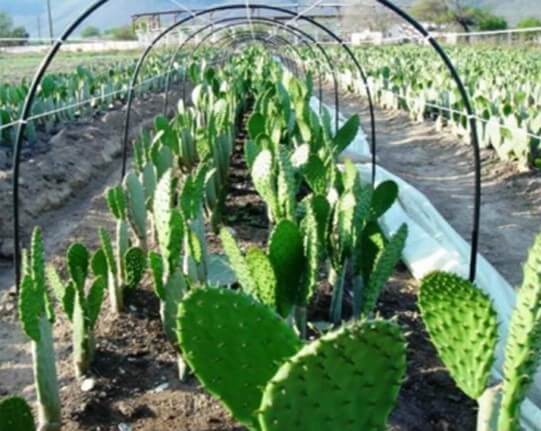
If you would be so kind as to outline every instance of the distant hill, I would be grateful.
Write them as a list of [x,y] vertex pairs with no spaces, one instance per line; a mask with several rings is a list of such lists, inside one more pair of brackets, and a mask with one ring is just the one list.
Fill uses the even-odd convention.
[[[200,8],[207,5],[219,3],[219,0],[110,0],[110,2],[81,26],[93,25],[103,29],[128,24],[132,14],[145,12],[180,9],[176,4],[181,4],[191,8]],[[46,0],[0,0],[0,11],[5,11],[12,15],[17,25],[24,25],[33,37],[37,36],[37,24],[39,15],[41,23],[43,36],[46,34],[47,22],[44,5]],[[471,0],[475,5],[481,7],[487,7],[495,13],[504,16],[513,25],[522,18],[528,16],[537,16],[541,19],[541,0]],[[68,25],[90,2],[89,0],[51,0],[56,34]],[[414,0],[395,0],[398,5],[407,8],[412,4]],[[282,0],[266,0],[264,4],[283,4],[293,0],[286,1]],[[303,4],[309,3],[305,0],[299,2]],[[240,4],[245,0],[239,0]]]
[[[541,18],[541,0],[472,0],[472,5],[488,9],[495,14],[505,17],[512,26],[525,17],[534,16]],[[414,0],[396,0],[396,4],[408,8],[413,4]]]

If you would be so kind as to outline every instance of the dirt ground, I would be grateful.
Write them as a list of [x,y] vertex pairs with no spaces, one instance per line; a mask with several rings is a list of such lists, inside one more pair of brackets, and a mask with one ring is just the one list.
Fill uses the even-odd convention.
[[[434,122],[413,123],[404,112],[393,112],[376,109],[377,151],[379,164],[413,185],[426,195],[449,223],[470,243],[473,215],[473,160],[471,148],[447,130],[437,130]],[[522,265],[535,236],[541,231],[541,172],[519,173],[514,164],[500,161],[493,150],[482,150],[482,200],[480,238],[480,252],[514,286],[519,285],[522,279]],[[364,132],[370,133],[369,113],[367,105],[356,96],[342,95],[341,111],[345,116],[360,112]],[[326,99],[331,100],[328,92]]]

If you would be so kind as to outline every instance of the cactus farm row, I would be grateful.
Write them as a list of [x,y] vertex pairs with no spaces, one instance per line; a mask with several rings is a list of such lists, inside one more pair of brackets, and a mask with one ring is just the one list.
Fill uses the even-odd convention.
[[[35,395],[35,409],[16,393],[0,402],[0,431],[100,429],[133,429],[120,416],[109,413],[98,392],[86,396],[86,410],[94,406],[94,423],[85,425],[77,421],[82,412],[66,411],[68,384],[77,387],[108,372],[134,389],[136,382],[121,378],[128,367],[142,360],[137,355],[125,360],[122,343],[112,344],[99,328],[107,323],[112,330],[151,304],[155,304],[155,322],[160,322],[150,344],[163,342],[162,358],[174,353],[175,360],[154,367],[177,369],[167,385],[182,389],[195,400],[189,405],[193,416],[203,415],[206,409],[225,409],[233,420],[214,426],[215,416],[199,428],[180,428],[173,415],[176,399],[169,402],[170,413],[137,410],[131,417],[154,419],[152,429],[283,431],[372,431],[402,428],[395,412],[412,386],[412,351],[408,345],[428,333],[427,351],[434,351],[434,368],[444,366],[462,400],[448,411],[451,422],[470,411],[478,417],[469,425],[479,431],[520,431],[520,408],[541,358],[541,235],[536,239],[529,255],[505,347],[504,377],[498,382],[492,374],[498,337],[498,319],[490,298],[469,281],[445,272],[434,272],[422,280],[416,296],[424,325],[412,332],[398,318],[380,310],[378,302],[398,266],[409,234],[406,224],[387,236],[378,222],[397,200],[400,190],[392,180],[373,186],[361,180],[357,165],[339,157],[359,133],[360,118],[352,115],[337,131],[326,108],[312,109],[312,76],[296,77],[260,48],[249,48],[240,56],[210,66],[202,59],[188,69],[193,88],[189,100],[180,102],[173,118],[160,117],[135,141],[131,169],[121,185],[107,189],[104,200],[117,228],[100,227],[88,243],[71,243],[62,262],[50,262],[43,249],[47,229],[36,228],[24,256],[18,303],[20,323],[32,347]],[[72,383],[59,378],[55,339],[60,320],[71,331]],[[452,422],[446,426],[422,423],[420,429],[466,429]],[[136,392],[110,387],[128,401]],[[140,368],[131,380],[144,380],[149,368]],[[149,331],[153,324],[147,317],[137,317]],[[231,196],[239,202],[232,212]],[[208,398],[195,399],[199,390]],[[122,340],[139,335],[124,334]],[[425,410],[433,407],[427,399]]]

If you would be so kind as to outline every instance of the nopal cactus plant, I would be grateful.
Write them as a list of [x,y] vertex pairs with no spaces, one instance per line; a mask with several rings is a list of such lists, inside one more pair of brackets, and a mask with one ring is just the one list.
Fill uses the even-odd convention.
[[[184,232],[184,221],[181,211],[174,207],[172,194],[173,182],[171,170],[167,170],[159,181],[153,203],[153,214],[158,240],[160,254],[153,251],[149,252],[149,262],[153,278],[155,291],[160,300],[160,314],[165,333],[168,339],[174,346],[178,347],[176,332],[176,321],[179,304],[183,297],[187,288],[186,281],[181,266]],[[184,380],[187,371],[182,357],[178,355],[179,377]]]
[[490,381],[490,372],[493,364],[497,339],[497,316],[488,296],[480,291],[474,284],[455,275],[443,273],[435,273],[428,276],[422,281],[419,298],[422,317],[441,358],[459,387],[469,396],[477,400],[479,404],[478,431],[520,431],[520,407],[541,361],[541,234],[535,241],[524,268],[524,281],[517,294],[516,305],[512,315],[509,332],[506,343],[503,382]]
[[49,296],[46,286],[44,251],[41,230],[35,227],[32,237],[30,253],[25,252],[23,258],[23,266],[22,270],[23,276],[19,292],[19,315],[24,331],[32,341],[32,348],[34,375],[38,404],[38,411],[39,429],[45,431],[58,431],[61,427],[61,410],[52,329],[52,325],[55,319],[52,302]]
[[6,397],[0,401],[0,431],[35,431],[36,429],[31,409],[25,400],[19,397]]
[[100,228],[98,232],[101,244],[101,253],[93,263],[101,268],[96,271],[101,271],[106,270],[106,277],[111,307],[114,314],[120,314],[124,309],[124,296],[127,290],[136,288],[143,277],[147,266],[147,259],[143,250],[138,247],[130,247],[128,238],[125,236],[126,232],[121,228],[117,233],[117,239],[114,247],[110,236],[106,229]]
[[[73,357],[76,376],[80,378],[86,374],[94,357],[95,349],[94,328],[102,306],[107,283],[107,271],[106,260],[102,250],[98,250],[92,258],[84,245],[76,243],[69,247],[67,254],[67,263],[70,279],[67,283],[63,282],[53,266],[47,267],[47,278],[73,327]],[[95,277],[92,281],[88,280],[90,265],[92,267]]]
[[517,295],[517,300],[510,324],[505,353],[504,373],[505,377],[502,388],[502,396],[498,431],[519,431],[520,407],[532,382],[536,371],[541,363],[541,234],[539,234],[530,250],[527,261],[524,266],[524,275],[522,285]]
[[207,279],[208,271],[208,262],[209,258],[207,249],[205,231],[204,209],[203,207],[205,191],[205,180],[209,167],[207,164],[201,164],[196,171],[186,177],[182,186],[179,197],[182,217],[184,223],[183,236],[184,249],[183,266],[184,273],[189,281],[193,284],[205,284]]
[[307,345],[284,363],[265,387],[258,417],[261,431],[303,430],[309,431],[330,430],[356,431],[361,430],[386,430],[388,417],[396,401],[406,370],[406,342],[401,330],[395,323],[381,320],[359,321],[327,334],[320,339]]
[[[353,281],[353,314],[366,316],[372,313],[382,288],[400,259],[408,234],[407,225],[403,225],[387,240],[382,234],[377,221],[394,203],[398,195],[397,184],[391,181],[382,182],[375,190],[361,184],[357,168],[351,162],[346,162],[338,185],[342,191],[334,200],[331,223],[329,229],[327,244],[331,267],[329,280],[334,289],[330,312],[330,320],[336,323],[341,320],[344,285],[346,274],[351,273]],[[380,237],[379,241],[372,240],[374,234]]]
[[254,296],[264,303],[278,311],[282,316],[287,317],[295,305],[306,306],[308,292],[304,288],[304,278],[306,274],[307,268],[301,231],[296,224],[288,220],[282,220],[275,227],[271,233],[267,253],[256,247],[249,248],[244,257],[231,232],[227,229],[223,228],[220,235],[225,252],[241,286],[245,292]]
[[267,205],[268,215],[270,221],[276,223],[283,219],[286,219],[294,221],[296,216],[296,196],[299,185],[295,178],[295,169],[292,164],[287,148],[278,147],[274,153],[269,149],[262,149],[257,155],[254,160],[251,172],[255,188]]
[[264,387],[276,372],[281,364],[300,349],[302,343],[284,321],[269,308],[247,295],[220,288],[199,288],[189,293],[179,307],[178,337],[180,345],[187,361],[200,381],[210,392],[224,403],[236,419],[251,430],[255,431],[259,429],[256,413],[261,401]]

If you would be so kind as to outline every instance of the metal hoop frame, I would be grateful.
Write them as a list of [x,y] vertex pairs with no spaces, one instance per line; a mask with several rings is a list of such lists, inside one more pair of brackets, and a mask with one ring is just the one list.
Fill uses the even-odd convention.
[[372,170],[372,183],[375,183],[376,169],[376,141],[375,116],[370,88],[369,89],[366,73],[350,48],[345,44],[341,38],[325,26],[310,17],[304,16],[300,16],[293,12],[287,9],[279,7],[257,4],[235,4],[231,5],[218,6],[199,11],[186,18],[172,24],[155,37],[153,41],[149,44],[141,56],[134,71],[128,93],[127,111],[125,119],[124,137],[122,146],[123,150],[123,158],[122,173],[126,173],[126,165],[128,146],[128,136],[130,123],[131,109],[133,102],[133,89],[136,84],[140,70],[146,58],[159,41],[168,34],[180,26],[202,16],[219,12],[235,10],[243,10],[247,11],[262,10],[277,12],[293,17],[293,19],[300,20],[307,22],[325,33],[337,42],[341,48],[345,50],[347,54],[353,62],[363,81],[370,109],[371,130]]
[[[20,263],[20,256],[21,246],[20,242],[19,181],[22,144],[27,122],[39,87],[51,63],[63,44],[87,17],[93,13],[111,0],[97,0],[80,14],[66,29],[61,36],[53,45],[37,70],[31,84],[22,109],[15,140],[13,156],[13,215],[14,237],[14,261],[15,283],[19,285],[21,272]],[[474,197],[473,226],[471,244],[470,269],[470,280],[475,280],[479,237],[481,197],[481,163],[476,121],[473,108],[464,85],[456,69],[447,54],[443,49],[418,22],[401,9],[387,0],[374,0],[393,12],[411,25],[419,32],[438,54],[450,73],[458,88],[465,105],[468,116],[470,127],[472,148],[474,159]],[[149,44],[139,60],[134,73],[130,87],[132,89],[139,73],[141,66],[148,54],[161,39],[172,30],[197,18],[212,13],[243,9],[247,11],[260,10],[274,11],[292,16],[294,20],[299,20],[309,23],[324,32],[343,48],[353,62],[363,79],[369,103],[373,106],[370,89],[367,82],[365,73],[352,50],[344,43],[342,39],[325,26],[310,17],[299,15],[287,9],[280,7],[250,3],[218,6],[195,12],[189,17],[183,19],[166,29]],[[376,137],[374,113],[372,109],[371,113],[372,161],[372,179],[375,180]],[[127,123],[129,128],[129,117],[134,95],[128,100]],[[125,138],[124,147],[128,146]]]

